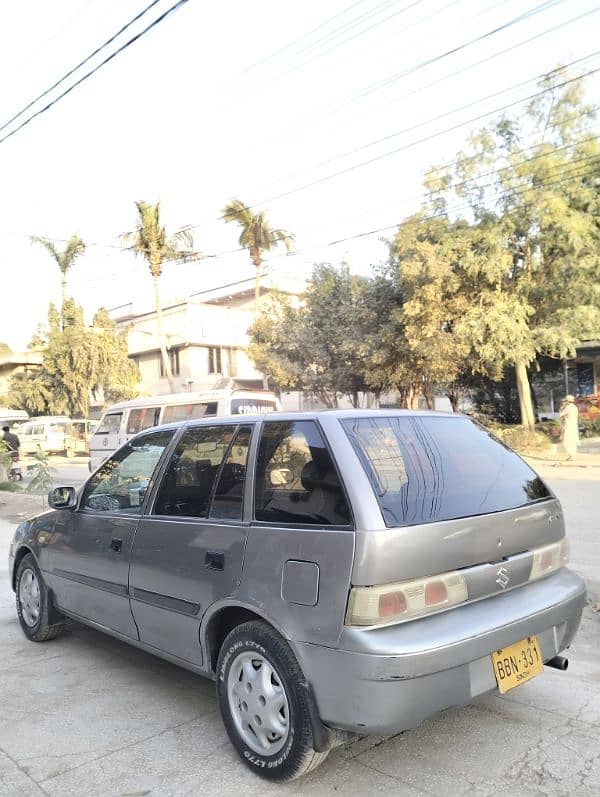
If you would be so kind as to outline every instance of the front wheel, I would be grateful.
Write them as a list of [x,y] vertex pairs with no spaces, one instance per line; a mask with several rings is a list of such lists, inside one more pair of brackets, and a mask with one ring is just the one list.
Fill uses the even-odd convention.
[[308,692],[300,686],[304,678],[294,654],[287,643],[266,622],[254,621],[237,626],[227,637],[220,650],[217,671],[217,693],[221,714],[230,740],[247,766],[261,776],[274,781],[288,781],[305,774],[320,764],[327,757],[327,752],[315,753],[308,703]]
[[40,642],[47,641],[56,637],[65,629],[65,622],[61,620],[50,623],[51,603],[49,594],[33,555],[27,554],[21,561],[18,567],[16,578],[16,604],[18,617],[22,630],[31,641]]

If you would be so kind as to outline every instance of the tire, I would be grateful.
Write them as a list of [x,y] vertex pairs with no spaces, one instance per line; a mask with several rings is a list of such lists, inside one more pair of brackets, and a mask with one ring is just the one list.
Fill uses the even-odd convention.
[[314,749],[307,690],[297,686],[304,681],[304,676],[290,647],[270,626],[261,621],[251,621],[234,628],[222,644],[219,654],[216,677],[217,695],[222,718],[230,740],[245,764],[254,772],[265,779],[281,782],[293,780],[316,768],[327,756],[329,751],[317,753]]
[[[66,626],[66,620],[60,620],[51,624],[48,619],[52,608],[48,591],[33,555],[27,554],[19,564],[16,577],[16,603],[18,618],[25,636],[33,642],[44,642],[53,639],[62,633]],[[52,610],[52,615],[57,614],[56,610]]]

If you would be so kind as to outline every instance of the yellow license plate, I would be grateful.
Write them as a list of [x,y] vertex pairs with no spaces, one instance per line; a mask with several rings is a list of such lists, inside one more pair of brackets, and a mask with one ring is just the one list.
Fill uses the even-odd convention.
[[504,693],[540,674],[543,670],[543,662],[538,642],[535,636],[530,637],[491,654],[492,662],[497,683],[500,692]]

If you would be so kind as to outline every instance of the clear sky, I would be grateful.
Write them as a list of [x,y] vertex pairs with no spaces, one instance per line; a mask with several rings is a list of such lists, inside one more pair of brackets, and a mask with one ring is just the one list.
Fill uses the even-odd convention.
[[[48,302],[59,298],[59,268],[26,237],[32,234],[61,239],[77,231],[91,247],[70,273],[69,288],[90,316],[100,304],[109,307],[131,302],[140,310],[151,305],[151,287],[145,264],[119,249],[119,234],[135,227],[134,199],[160,200],[168,228],[194,224],[197,249],[217,256],[184,267],[171,263],[165,270],[163,292],[165,300],[238,279],[250,273],[245,254],[220,254],[237,248],[237,230],[217,219],[224,204],[233,196],[266,209],[272,223],[295,233],[298,256],[274,258],[269,266],[274,273],[307,272],[315,261],[346,262],[360,272],[387,254],[379,233],[327,247],[327,243],[394,224],[418,207],[423,173],[432,164],[449,160],[483,119],[414,146],[406,146],[535,92],[534,84],[512,88],[561,64],[592,55],[599,49],[600,14],[595,0],[307,0],[298,4],[276,0],[192,0],[51,109],[0,145],[0,234],[3,280],[0,339],[16,349],[24,347],[46,314]],[[0,68],[4,77],[0,103],[0,126],[150,3],[144,0],[22,0],[4,5],[0,39]],[[128,34],[138,31],[175,1],[161,0]],[[300,190],[302,186],[382,155],[386,157]],[[534,9],[535,14],[472,44],[473,40]],[[600,67],[600,54],[577,65],[578,73]],[[589,81],[590,101],[598,103],[599,83],[596,74]],[[458,51],[425,66],[424,62],[459,47]]]

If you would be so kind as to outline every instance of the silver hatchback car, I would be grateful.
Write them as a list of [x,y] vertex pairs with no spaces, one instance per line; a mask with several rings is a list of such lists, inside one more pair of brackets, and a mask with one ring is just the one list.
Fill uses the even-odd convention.
[[560,504],[542,480],[516,454],[467,417],[409,411],[332,411],[200,420],[154,428],[137,435],[108,459],[77,492],[71,487],[56,488],[49,497],[52,510],[18,526],[10,549],[9,566],[22,631],[34,642],[52,639],[71,617],[217,681],[218,702],[229,737],[247,766],[273,781],[291,779],[315,767],[349,732],[386,734],[414,727],[428,716],[492,690],[508,691],[542,672],[544,663],[564,668],[567,660],[557,655],[571,644],[586,600],[584,582],[568,569],[564,522]]

